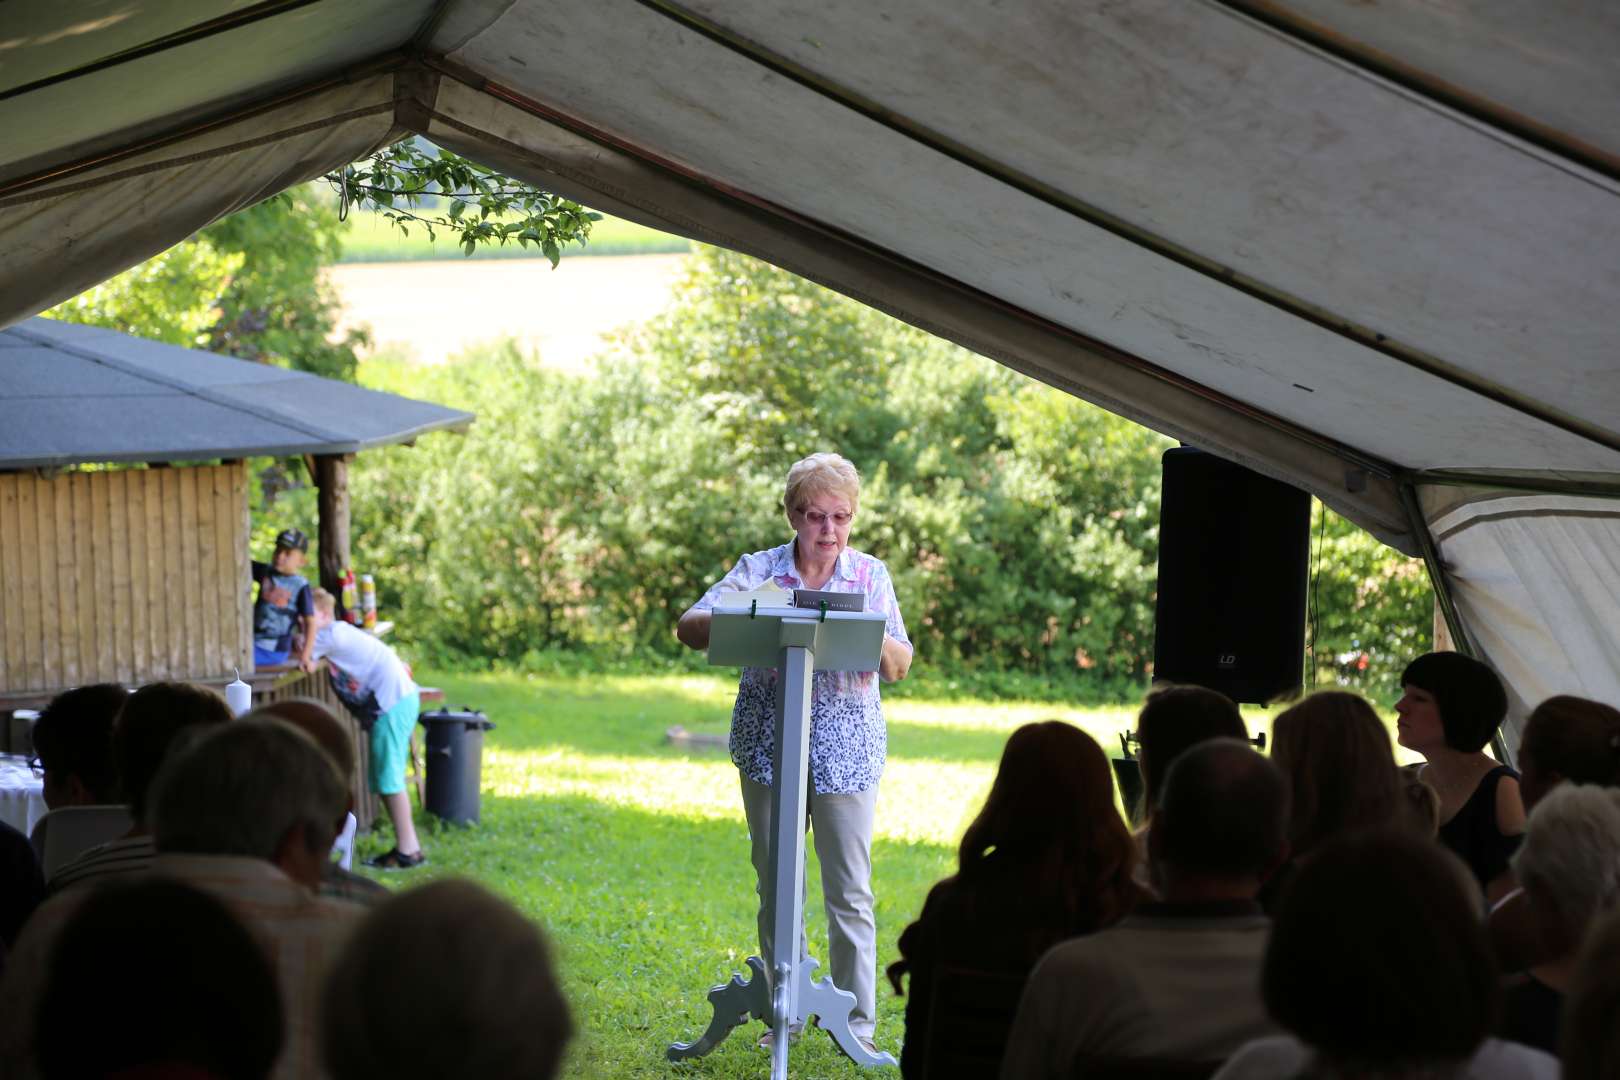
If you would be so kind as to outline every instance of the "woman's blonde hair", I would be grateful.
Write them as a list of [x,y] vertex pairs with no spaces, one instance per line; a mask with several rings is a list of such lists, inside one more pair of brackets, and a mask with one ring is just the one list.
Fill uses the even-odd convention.
[[795,463],[788,472],[783,501],[783,510],[790,514],[818,495],[829,494],[845,497],[849,502],[851,513],[858,509],[860,481],[856,468],[849,460],[835,453],[815,453]]

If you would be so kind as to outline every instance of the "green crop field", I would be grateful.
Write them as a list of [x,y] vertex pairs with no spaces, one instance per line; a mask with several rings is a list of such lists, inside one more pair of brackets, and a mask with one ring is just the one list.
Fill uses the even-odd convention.
[[[481,245],[472,257],[464,255],[453,233],[440,231],[437,240],[430,240],[425,229],[418,225],[410,225],[408,236],[387,219],[372,213],[355,213],[347,220],[341,260],[346,263],[412,261],[453,259],[544,258],[536,247],[525,248],[514,242],[506,245]],[[575,258],[587,255],[627,255],[689,252],[692,243],[684,238],[664,233],[621,219],[606,216],[593,226],[589,244],[565,248],[563,258]]]

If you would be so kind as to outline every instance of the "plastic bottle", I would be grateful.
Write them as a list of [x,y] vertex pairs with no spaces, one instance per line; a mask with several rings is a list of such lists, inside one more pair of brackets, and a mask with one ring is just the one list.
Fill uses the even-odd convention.
[[376,593],[374,579],[371,574],[365,574],[360,577],[360,599],[363,616],[363,623],[366,629],[374,629],[377,621],[377,612]]
[[341,582],[341,606],[344,618],[352,624],[359,625],[361,621],[360,606],[355,576],[351,568],[345,567]]

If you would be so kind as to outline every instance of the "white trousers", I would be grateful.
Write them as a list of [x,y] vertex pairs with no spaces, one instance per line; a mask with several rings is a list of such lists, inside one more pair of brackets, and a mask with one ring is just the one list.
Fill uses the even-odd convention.
[[[871,877],[871,847],[877,795],[877,786],[852,794],[808,794],[807,822],[820,863],[824,904],[827,917],[831,973],[835,986],[853,993],[857,1001],[850,1017],[850,1029],[858,1037],[872,1038],[875,1029],[876,928]],[[751,842],[751,855],[759,897],[758,926],[762,958],[771,956],[769,840],[772,832],[772,789],[740,774],[743,800]],[[806,951],[801,923],[801,956]]]

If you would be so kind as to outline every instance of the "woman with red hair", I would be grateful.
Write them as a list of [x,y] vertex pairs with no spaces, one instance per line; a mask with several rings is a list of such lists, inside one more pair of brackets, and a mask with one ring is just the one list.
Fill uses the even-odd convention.
[[947,969],[1022,979],[1052,944],[1111,925],[1131,910],[1143,895],[1132,879],[1138,849],[1116,807],[1109,762],[1096,741],[1073,725],[1054,720],[1020,726],[1008,740],[986,804],[966,831],[959,848],[959,871],[932,888],[921,915],[899,937],[900,958],[887,971],[897,993],[904,993],[901,977],[910,974],[901,1074],[911,1079],[928,1073],[929,1024],[937,978]]

